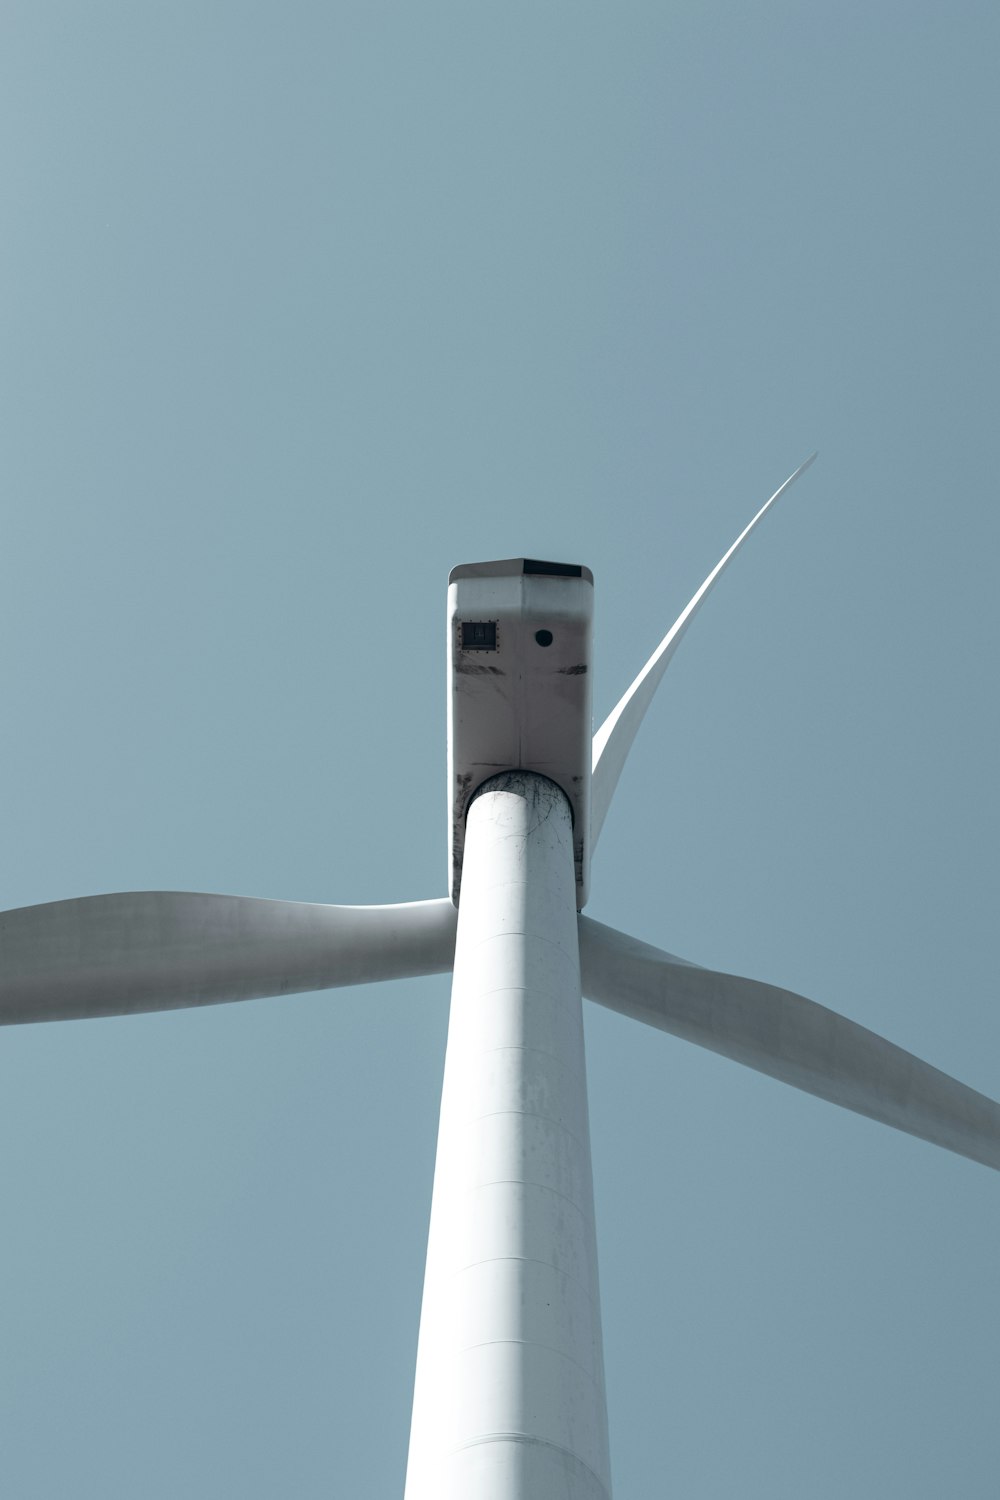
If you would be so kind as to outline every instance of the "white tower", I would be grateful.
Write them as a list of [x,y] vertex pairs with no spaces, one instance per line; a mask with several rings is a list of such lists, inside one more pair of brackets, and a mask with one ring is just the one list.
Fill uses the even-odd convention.
[[583,1036],[572,821],[568,799],[555,784],[532,772],[496,775],[479,789],[468,812],[464,869],[417,1365],[406,1500],[516,1500],[528,1496],[609,1500],[610,1482]]

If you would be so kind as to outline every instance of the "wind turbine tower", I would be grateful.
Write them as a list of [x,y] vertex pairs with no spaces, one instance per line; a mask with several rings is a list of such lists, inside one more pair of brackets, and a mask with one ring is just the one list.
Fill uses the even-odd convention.
[[611,1488],[582,1019],[582,997],[706,1047],[822,1098],[1000,1170],[1000,1105],[835,1012],[775,986],[699,967],[583,916],[592,857],[628,751],[681,637],[712,586],[764,514],[811,462],[810,458],[767,502],[709,575],[591,742],[593,576],[585,566],[523,558],[454,568],[448,594],[448,777],[450,896],[396,906],[341,907],[197,893],[145,892],[90,896],[0,914],[0,1021],[8,1023],[119,1015],[454,971],[406,1483],[405,1500],[610,1500]]

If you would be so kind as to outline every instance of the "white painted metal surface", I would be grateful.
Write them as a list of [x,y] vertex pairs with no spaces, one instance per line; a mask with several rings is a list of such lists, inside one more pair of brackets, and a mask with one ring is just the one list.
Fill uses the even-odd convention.
[[610,1483],[581,1009],[570,808],[561,791],[538,776],[514,772],[489,782],[470,808],[416,1378],[406,1500],[608,1500]]
[[490,777],[510,769],[532,770],[555,782],[565,793],[572,809],[578,909],[586,903],[589,882],[591,755],[591,676],[593,581],[589,568],[526,558],[459,566],[450,572],[448,600],[448,751],[450,890],[457,904],[461,885],[466,812],[475,790]]

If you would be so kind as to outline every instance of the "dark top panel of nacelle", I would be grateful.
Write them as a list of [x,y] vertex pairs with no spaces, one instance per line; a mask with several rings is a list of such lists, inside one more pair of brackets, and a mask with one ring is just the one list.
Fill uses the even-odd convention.
[[484,577],[519,576],[524,575],[579,578],[593,585],[593,575],[590,569],[581,565],[525,558],[518,558],[461,565],[452,569],[449,575],[449,584],[461,579]]

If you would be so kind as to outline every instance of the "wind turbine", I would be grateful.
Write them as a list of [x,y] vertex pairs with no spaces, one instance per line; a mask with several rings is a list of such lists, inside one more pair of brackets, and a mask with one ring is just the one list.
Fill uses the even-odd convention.
[[592,576],[583,566],[519,559],[460,567],[451,572],[448,612],[450,897],[396,906],[344,907],[176,892],[105,894],[0,914],[0,1020],[9,1023],[137,1013],[455,970],[418,1352],[406,1494],[409,1500],[521,1500],[567,1496],[603,1500],[611,1494],[582,1027],[582,996],[723,1054],[818,1096],[1000,1169],[1000,1106],[838,1014],[782,989],[693,965],[583,916],[591,857],[632,742],[681,637],[710,589],[767,510],[803,472],[811,458],[774,493],[715,567],[590,743]]

